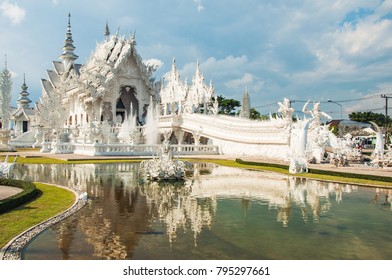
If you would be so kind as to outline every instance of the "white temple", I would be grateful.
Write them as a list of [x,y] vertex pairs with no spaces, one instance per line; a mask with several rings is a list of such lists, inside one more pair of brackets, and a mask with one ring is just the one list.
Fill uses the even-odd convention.
[[[103,42],[97,45],[96,49],[84,66],[74,62],[78,57],[74,52],[75,48],[73,44],[70,21],[69,17],[66,38],[63,49],[63,53],[60,57],[61,61],[53,61],[53,70],[47,70],[47,78],[42,80],[43,91],[41,99],[37,107],[38,111],[39,122],[45,127],[51,127],[55,129],[63,128],[64,124],[69,127],[83,126],[92,122],[107,121],[111,124],[122,123],[130,114],[136,114],[138,121],[144,121],[150,101],[150,96],[155,103],[160,88],[159,83],[154,83],[152,76],[155,69],[144,64],[135,47],[136,43],[134,37],[127,39],[116,35],[112,37],[108,34]],[[47,113],[49,108],[63,108],[62,112],[54,112],[53,115]]]
[[[171,143],[170,148],[174,154],[207,154],[246,155],[291,160],[292,172],[301,172],[306,169],[306,161],[323,162],[327,147],[336,157],[357,157],[354,151],[329,131],[320,121],[320,117],[328,117],[319,109],[320,103],[315,101],[312,110],[307,110],[305,104],[303,112],[311,115],[311,120],[293,120],[293,109],[288,99],[278,103],[278,117],[265,121],[249,120],[250,104],[249,92],[245,92],[242,100],[241,117],[218,115],[219,105],[212,82],[206,84],[198,62],[190,85],[181,80],[174,59],[171,71],[165,80],[155,81],[156,66],[146,64],[138,54],[134,33],[128,38],[117,35],[111,35],[106,23],[104,38],[84,65],[78,64],[71,28],[71,23],[69,14],[66,36],[60,61],[53,61],[53,69],[47,71],[47,77],[42,80],[42,95],[36,106],[36,122],[34,131],[30,130],[23,135],[34,135],[29,146],[41,147],[41,152],[60,153],[71,153],[89,155],[156,155],[160,148],[161,143]],[[27,88],[24,82],[18,103],[18,115],[25,111],[29,102]]]

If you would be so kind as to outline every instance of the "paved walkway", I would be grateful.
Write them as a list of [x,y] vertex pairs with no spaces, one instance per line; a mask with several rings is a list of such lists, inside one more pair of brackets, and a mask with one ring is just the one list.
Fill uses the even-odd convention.
[[6,199],[6,198],[14,195],[23,191],[23,189],[19,188],[6,186],[0,185],[0,200]]

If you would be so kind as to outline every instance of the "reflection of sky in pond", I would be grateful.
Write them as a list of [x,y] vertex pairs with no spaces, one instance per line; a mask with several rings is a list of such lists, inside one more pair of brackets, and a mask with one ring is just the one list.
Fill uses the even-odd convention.
[[366,188],[351,185],[302,179],[272,173],[251,171],[205,164],[198,164],[186,182],[176,184],[141,181],[138,176],[138,164],[54,165],[32,165],[18,166],[15,174],[28,180],[46,182],[72,187],[81,192],[86,191],[91,202],[77,214],[47,230],[30,243],[23,256],[29,259],[231,259],[392,259],[392,240],[390,228],[392,218],[390,190]]

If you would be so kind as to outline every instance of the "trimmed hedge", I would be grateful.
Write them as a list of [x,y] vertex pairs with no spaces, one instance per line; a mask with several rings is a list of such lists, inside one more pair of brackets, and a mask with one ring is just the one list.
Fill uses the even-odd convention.
[[240,164],[249,165],[258,166],[273,167],[282,169],[287,170],[289,170],[289,166],[287,165],[274,163],[256,162],[244,161],[240,159],[236,159],[236,162]]
[[325,170],[317,169],[308,169],[308,173],[324,175],[329,175],[341,177],[350,178],[379,181],[384,182],[392,182],[392,177],[381,176],[365,174],[355,173],[349,173],[334,171]]
[[17,180],[2,178],[0,178],[0,185],[4,185],[13,187],[22,188],[23,191],[15,195],[0,201],[0,213],[6,212],[11,210],[35,198],[40,192],[33,183]]
[[[365,174],[355,173],[350,173],[335,171],[309,168],[308,173],[324,175],[328,175],[347,178],[354,178],[358,179],[371,180],[385,182],[392,182],[392,177],[381,176]],[[289,165],[270,163],[256,162],[244,161],[240,159],[236,159],[236,162],[240,164],[258,166],[267,166],[279,168],[285,170],[289,170]]]

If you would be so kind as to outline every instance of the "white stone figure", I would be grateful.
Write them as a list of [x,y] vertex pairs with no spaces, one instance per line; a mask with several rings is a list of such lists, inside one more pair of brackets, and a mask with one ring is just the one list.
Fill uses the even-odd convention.
[[279,108],[278,112],[281,113],[285,122],[286,127],[287,126],[292,123],[292,117],[294,110],[291,106],[291,103],[289,99],[285,98],[284,97],[283,102],[278,102]]
[[160,151],[158,157],[148,160],[142,161],[140,164],[140,171],[145,175],[148,180],[183,180],[185,176],[185,171],[191,169],[192,165],[193,164],[183,161],[177,159],[173,159],[173,154],[168,141],[164,141],[166,142],[161,146]]
[[10,130],[0,130],[0,148],[4,149],[8,149],[7,150],[11,148],[9,142],[11,137],[10,132]]
[[381,129],[380,128],[377,124],[371,121],[370,122],[376,129],[376,143],[375,148],[372,154],[372,158],[373,156],[374,158],[371,163],[372,164],[382,166],[382,162],[384,159],[384,141]]
[[314,120],[312,126],[313,127],[319,127],[320,123],[320,118],[323,117],[324,117],[331,120],[332,118],[331,116],[324,112],[320,111],[320,102],[315,102],[312,110],[308,110],[306,109],[310,101],[311,100],[308,100],[303,107],[302,112],[305,114],[310,114]]
[[212,109],[213,115],[217,115],[219,112],[219,107],[218,98],[216,95],[214,98],[213,107],[213,111]]
[[13,170],[17,160],[18,156],[19,155],[16,155],[13,162],[11,163],[8,162],[8,155],[7,153],[5,160],[1,163],[0,164],[0,177],[3,177],[8,179],[12,179],[13,177]]
[[36,140],[34,144],[33,143],[33,148],[42,148],[42,143],[44,135],[43,130],[42,132],[42,127],[38,125],[36,126],[35,127],[35,131],[36,131],[34,135],[34,137]]
[[293,153],[290,157],[290,161],[289,172],[294,174],[299,173],[307,172],[308,171],[306,155],[307,138],[308,130],[310,124],[313,120],[314,119],[310,119],[305,122],[303,127],[299,135],[298,134],[298,139],[294,141],[295,145],[294,150],[293,148]]
[[382,159],[384,152],[384,141],[381,129],[380,128],[377,124],[371,121],[370,122],[376,129],[376,143],[375,148],[373,152],[373,156],[378,157],[381,159]]

